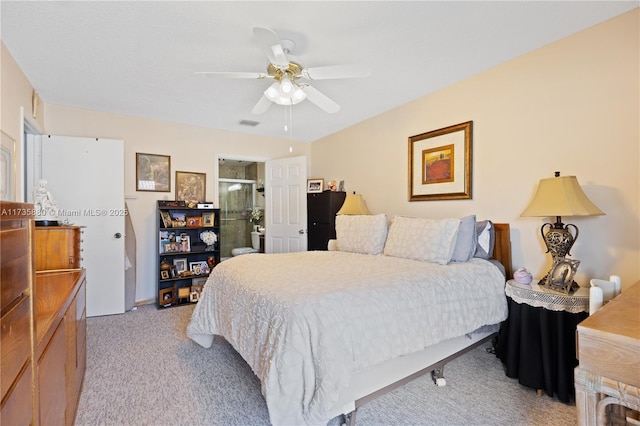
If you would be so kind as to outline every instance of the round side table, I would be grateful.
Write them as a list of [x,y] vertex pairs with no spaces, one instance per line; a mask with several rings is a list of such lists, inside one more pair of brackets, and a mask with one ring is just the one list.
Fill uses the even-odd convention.
[[567,402],[574,398],[574,369],[578,364],[576,357],[576,334],[577,324],[588,317],[589,305],[589,287],[581,287],[572,294],[565,294],[544,288],[534,283],[526,286],[510,279],[506,284],[505,291],[509,306],[509,317],[501,325],[496,344],[496,354],[506,366],[505,372],[508,377],[517,378],[522,385],[536,389],[539,396],[543,391],[550,396],[557,396],[560,401]]

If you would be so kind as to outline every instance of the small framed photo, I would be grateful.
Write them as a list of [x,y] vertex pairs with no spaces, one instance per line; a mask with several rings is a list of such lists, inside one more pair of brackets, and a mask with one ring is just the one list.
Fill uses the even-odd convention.
[[190,293],[190,302],[197,302],[199,299],[200,293],[191,291],[193,292]]
[[190,236],[183,232],[178,240],[179,250],[179,252],[189,252],[191,251],[191,247]]
[[176,212],[171,215],[172,225],[172,227],[176,228],[181,227],[185,227],[186,225],[186,214],[181,212]]
[[170,214],[169,211],[160,211],[161,216],[163,224],[163,227],[168,228],[172,227],[172,219]]
[[177,274],[180,275],[180,273],[186,271],[187,269],[187,262],[188,262],[187,258],[177,258],[173,260],[173,264],[175,267]]
[[547,276],[544,286],[549,289],[562,292],[568,294],[572,292],[575,288],[573,278],[581,261],[574,259],[569,259],[559,256],[554,258],[553,264],[551,269]]
[[168,241],[170,242],[164,242],[164,253],[176,253],[180,251],[180,248],[177,242]]
[[161,279],[166,280],[166,279],[170,279],[170,274],[169,270],[161,270],[160,273]]
[[174,301],[174,291],[173,287],[169,287],[171,288],[161,289],[159,291],[159,304],[165,306],[171,305]]
[[324,179],[308,179],[307,182],[307,192],[310,193],[319,193],[323,192],[324,183]]
[[207,274],[211,271],[209,271],[209,267],[206,261],[199,261],[195,262],[189,262],[190,270],[194,275],[200,275]]
[[202,225],[202,217],[200,216],[187,216],[186,219],[186,226],[189,227],[201,227]]
[[202,226],[207,227],[212,227],[214,226],[215,218],[215,214],[213,213],[203,213],[202,216]]

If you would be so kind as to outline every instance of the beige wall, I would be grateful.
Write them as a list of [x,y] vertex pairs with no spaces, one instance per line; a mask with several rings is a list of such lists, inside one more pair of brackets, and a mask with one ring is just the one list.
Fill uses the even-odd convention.
[[[621,275],[624,288],[640,279],[640,215],[639,54],[639,8],[628,13],[494,68],[313,143],[310,176],[344,181],[347,190],[361,192],[372,212],[437,218],[475,213],[479,218],[511,223],[514,267],[525,266],[538,278],[550,267],[551,261],[540,235],[540,225],[556,218],[520,218],[542,177],[552,177],[554,171],[576,176],[590,199],[605,212],[607,216],[562,218],[578,226],[580,234],[571,254],[581,261],[576,281],[585,286],[591,277],[608,278],[610,274]],[[407,202],[408,137],[473,119],[473,200]]]
[[[206,191],[208,201],[218,204],[216,177],[218,172],[217,159],[221,156],[263,160],[293,156],[309,156],[310,146],[305,143],[292,143],[286,139],[275,139],[171,123],[110,113],[47,104],[45,128],[48,134],[70,136],[95,137],[124,140],[125,198],[130,211],[137,242],[137,279],[136,302],[155,298],[156,238],[155,230],[156,222],[155,215],[156,199],[175,199],[175,171],[206,172]],[[136,152],[171,155],[172,192],[136,192],[135,165]],[[288,152],[292,144],[294,153]]]
[[35,129],[44,129],[44,116],[42,102],[36,111],[36,119],[32,115],[32,100],[33,88],[28,80],[4,44],[0,42],[0,88],[1,92],[0,111],[0,129],[16,142],[16,201],[24,201],[23,192],[23,148],[22,138],[23,120],[28,120]]

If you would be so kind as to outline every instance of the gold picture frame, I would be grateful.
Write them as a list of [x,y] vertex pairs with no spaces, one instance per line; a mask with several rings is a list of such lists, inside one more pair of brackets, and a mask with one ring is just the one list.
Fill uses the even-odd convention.
[[145,153],[136,153],[136,191],[166,192],[170,192],[171,188],[170,176],[170,156],[166,155],[151,154]]
[[472,120],[432,131],[409,137],[408,142],[408,195],[409,201],[472,199]]
[[204,201],[206,196],[206,174],[204,173],[180,171],[176,171],[175,184],[175,190],[176,200],[194,203]]

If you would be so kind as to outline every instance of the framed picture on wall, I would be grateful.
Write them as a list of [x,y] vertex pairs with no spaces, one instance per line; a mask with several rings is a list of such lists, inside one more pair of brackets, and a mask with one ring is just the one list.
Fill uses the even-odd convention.
[[151,154],[145,153],[136,153],[136,191],[170,192],[170,156],[166,155]]
[[472,121],[462,123],[409,137],[409,146],[408,185],[409,201],[471,199],[472,139]]
[[206,188],[206,173],[176,171],[175,186],[176,196],[176,200],[194,203],[205,200]]

